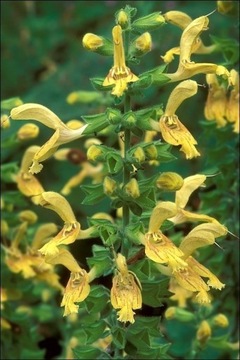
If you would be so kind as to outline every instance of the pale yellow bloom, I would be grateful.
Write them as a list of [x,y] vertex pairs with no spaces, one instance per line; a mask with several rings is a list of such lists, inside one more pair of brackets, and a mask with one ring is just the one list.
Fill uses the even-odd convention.
[[227,78],[231,77],[228,71],[225,67],[210,63],[194,63],[191,59],[191,54],[197,50],[199,42],[197,40],[202,32],[208,29],[208,25],[209,21],[207,16],[201,16],[190,22],[188,26],[184,30],[181,37],[180,44],[180,53],[178,69],[173,73],[168,73],[164,74],[171,80],[169,82],[179,81],[190,78],[195,75],[201,73],[209,74],[214,73],[217,75]]
[[64,294],[61,304],[61,306],[64,306],[65,308],[63,316],[65,316],[69,315],[73,313],[78,313],[78,311],[79,305],[74,304],[85,300],[88,295],[90,291],[90,286],[88,280],[88,276],[87,272],[83,269],[82,269],[78,272],[71,272],[69,281],[68,281]]
[[140,192],[137,180],[134,178],[132,178],[124,187],[125,192],[130,196],[133,198],[138,198],[140,196]]
[[219,83],[216,75],[214,74],[207,74],[206,76],[206,80],[208,84],[209,88],[208,94],[204,110],[205,119],[210,121],[215,120],[217,124],[217,127],[221,127],[225,126],[226,122],[226,108],[227,104],[226,89],[222,86]]
[[96,51],[98,48],[103,46],[103,38],[99,36],[92,33],[88,33],[84,35],[82,42],[83,45],[87,50]]
[[215,242],[215,238],[226,235],[227,233],[227,229],[216,221],[216,223],[204,223],[197,226],[192,230],[188,233],[188,234],[182,241],[179,247],[183,252],[184,254],[184,258],[188,258],[195,250],[201,247],[214,244]]
[[183,185],[184,181],[182,177],[178,174],[174,172],[163,172],[158,178],[156,182],[157,187],[163,190],[168,191],[176,191],[180,189]]
[[15,179],[17,183],[18,188],[22,194],[33,199],[35,195],[36,196],[40,195],[44,190],[41,184],[37,178],[35,176],[28,172],[29,167],[35,154],[40,148],[41,147],[35,146],[30,146],[25,152],[23,156],[20,168],[20,170]]
[[40,163],[49,158],[57,149],[61,145],[72,141],[77,139],[81,137],[83,132],[89,124],[87,124],[78,129],[73,130],[63,123],[58,116],[49,109],[39,104],[30,103],[28,104],[24,104],[12,109],[10,115],[13,120],[36,120],[48,127],[54,129],[55,131],[51,138],[34,154],[31,165],[28,171],[33,174],[40,172],[43,166]]
[[145,246],[145,250],[146,256],[155,262],[161,264],[166,264],[170,266],[173,271],[176,271],[183,268],[187,266],[186,262],[182,258],[184,254],[181,250],[176,247],[173,242],[162,233],[159,229],[164,221],[169,218],[176,213],[177,209],[175,204],[171,202],[160,202],[153,210],[150,218],[148,231],[145,235],[142,241]]
[[113,278],[113,283],[110,296],[113,308],[118,309],[118,320],[125,323],[129,321],[129,322],[134,323],[135,321],[134,316],[135,312],[133,310],[141,308],[142,304],[142,299],[141,290],[140,284],[136,276],[132,273],[128,271],[125,257],[120,254],[119,253],[116,260],[116,264],[118,269],[117,274]]
[[[193,21],[191,17],[185,13],[180,11],[170,11],[164,14],[164,16],[165,20],[171,24],[175,25],[179,27],[183,30]],[[193,43],[191,51],[192,53],[203,54],[207,54],[213,52],[218,47],[214,44],[209,46],[205,46],[199,36],[198,37],[197,36],[193,42]],[[174,59],[174,55],[180,55],[180,47],[175,47],[167,51],[165,55],[160,57],[164,60],[164,62],[169,63]]]
[[126,66],[125,59],[124,49],[122,35],[122,30],[120,25],[116,25],[112,31],[114,47],[114,64],[109,73],[103,82],[103,86],[115,85],[111,93],[117,97],[121,97],[128,87],[127,85],[128,83],[137,81],[139,78],[131,72],[131,70]]
[[184,288],[179,285],[174,277],[173,276],[170,280],[168,290],[174,294],[170,298],[171,300],[179,302],[178,303],[178,307],[179,307],[183,308],[187,306],[187,300],[192,297],[193,293],[190,291]]
[[195,145],[198,143],[187,129],[180,121],[175,113],[175,112],[184,100],[196,94],[197,92],[197,82],[190,80],[185,80],[178,85],[171,93],[168,100],[164,114],[161,117],[159,121],[160,130],[165,141],[172,145],[176,146],[181,145],[180,151],[183,151],[185,154],[187,159],[191,159],[194,157],[200,156],[200,153],[196,150]]
[[78,236],[80,231],[80,225],[77,221],[70,205],[66,199],[61,195],[57,193],[53,192],[43,192],[40,197],[39,201],[39,205],[43,206],[54,211],[61,217],[64,222],[64,226],[60,232],[39,250],[43,255],[52,256],[56,255],[59,251],[58,246],[62,244],[69,244],[74,242]]
[[175,224],[179,224],[188,221],[196,221],[213,222],[219,225],[219,222],[214,218],[204,214],[199,214],[195,213],[185,210],[185,208],[191,195],[197,188],[206,186],[204,184],[206,176],[202,174],[197,174],[192,176],[186,177],[183,182],[183,186],[176,192],[175,199],[175,203],[177,207],[177,212],[175,216],[169,219],[171,221]]

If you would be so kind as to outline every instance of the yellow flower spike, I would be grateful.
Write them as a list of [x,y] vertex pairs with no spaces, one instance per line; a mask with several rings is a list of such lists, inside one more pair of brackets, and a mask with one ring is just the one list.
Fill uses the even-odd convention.
[[125,192],[130,196],[133,198],[138,198],[140,196],[140,192],[137,180],[134,178],[132,178],[124,187]]
[[68,250],[64,249],[59,249],[59,253],[54,256],[46,256],[45,258],[45,262],[46,262],[53,265],[61,264],[67,268],[70,272],[79,273],[83,270],[81,268],[78,264],[78,263],[73,256]]
[[187,159],[191,159],[194,157],[200,156],[199,152],[196,150],[195,145],[198,143],[187,129],[180,121],[175,113],[175,112],[184,100],[196,94],[197,92],[197,82],[190,80],[185,80],[175,87],[175,88],[171,93],[168,100],[164,114],[161,117],[159,121],[160,130],[165,141],[172,145],[176,146],[181,145],[180,151],[183,151],[185,154]]
[[39,127],[36,125],[31,123],[27,123],[20,128],[17,133],[17,138],[22,141],[36,138],[39,134]]
[[118,270],[117,274],[113,278],[113,284],[111,290],[110,297],[112,305],[114,309],[118,309],[118,320],[125,323],[127,322],[134,323],[135,321],[134,316],[135,312],[133,310],[142,308],[142,302],[141,287],[140,283],[135,274],[127,270],[126,260],[124,256],[120,254],[118,254],[116,259],[116,263]]
[[199,328],[198,328],[196,336],[197,340],[201,343],[202,346],[208,341],[211,336],[212,332],[211,328],[208,322],[209,321],[203,320],[200,324]]
[[172,216],[176,214],[177,210],[175,203],[167,201],[162,201],[157,204],[152,211],[150,219],[149,224],[148,232],[152,233],[157,232],[165,220],[172,217]]
[[109,73],[105,79],[102,85],[104,86],[115,85],[111,93],[112,95],[116,95],[117,97],[121,97],[127,88],[127,84],[139,80],[139,78],[131,72],[131,70],[126,66],[125,59],[124,49],[122,35],[122,30],[120,25],[116,25],[113,29],[112,32],[114,47],[114,64]]
[[225,328],[229,326],[229,321],[227,317],[225,315],[220,313],[213,317],[212,322],[213,325],[218,327]]
[[88,276],[87,272],[83,269],[82,268],[80,272],[71,272],[69,281],[68,281],[64,294],[62,301],[60,306],[64,306],[65,308],[63,316],[67,316],[73,313],[78,313],[78,310],[79,306],[75,304],[75,303],[84,301],[89,294],[90,290],[90,284],[89,286]]
[[204,223],[195,227],[182,241],[179,247],[183,252],[184,254],[184,258],[188,258],[195,250],[201,247],[214,244],[215,242],[215,238],[222,236],[227,234],[227,230],[225,227],[218,223]]
[[226,105],[226,117],[229,122],[234,123],[234,132],[239,133],[239,74],[236,70],[232,69],[230,72],[231,80],[233,88],[230,93],[229,98]]
[[190,268],[198,275],[204,278],[208,278],[207,284],[208,286],[216,289],[221,290],[225,287],[225,284],[221,283],[217,277],[209,270],[198,262],[197,260],[190,256],[187,260],[188,263]]
[[61,121],[57,115],[50,110],[44,106],[39,104],[30,103],[28,104],[24,104],[12,109],[10,115],[13,120],[34,120],[38,121],[46,126],[55,130],[55,132],[49,140],[35,153],[33,158],[31,167],[29,168],[29,172],[33,174],[40,172],[43,166],[41,162],[49,158],[57,149],[61,145],[72,141],[82,137],[82,134],[88,125],[87,124],[78,129],[73,130],[67,126]]
[[204,110],[205,119],[210,121],[215,120],[217,124],[217,127],[221,127],[225,126],[226,122],[225,116],[227,103],[226,90],[222,85],[221,87],[215,74],[207,74],[206,76],[206,80],[208,84],[209,88],[208,94]]

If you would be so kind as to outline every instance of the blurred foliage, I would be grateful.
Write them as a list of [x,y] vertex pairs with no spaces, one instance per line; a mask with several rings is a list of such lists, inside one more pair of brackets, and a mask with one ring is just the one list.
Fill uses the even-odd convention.
[[[173,303],[169,298],[168,283],[164,278],[160,278],[154,266],[146,259],[129,267],[141,280],[143,287],[143,308],[137,311],[136,322],[127,327],[117,322],[109,301],[109,290],[111,286],[111,276],[102,270],[106,264],[111,268],[110,251],[101,245],[109,245],[109,233],[118,245],[119,239],[110,226],[100,223],[100,236],[96,239],[81,240],[81,250],[77,241],[69,247],[82,267],[97,265],[101,275],[92,285],[90,295],[79,305],[79,315],[62,318],[61,295],[46,281],[29,281],[19,274],[11,273],[4,262],[4,250],[1,257],[3,286],[8,292],[1,308],[7,322],[2,321],[2,356],[7,359],[57,359],[66,358],[87,359],[236,359],[236,349],[230,345],[237,342],[238,321],[239,241],[234,235],[239,236],[239,208],[236,200],[239,193],[238,153],[238,137],[232,130],[231,123],[219,130],[214,122],[205,122],[203,110],[207,95],[207,86],[199,87],[197,100],[183,102],[177,114],[197,140],[201,157],[187,162],[177,149],[166,150],[165,156],[170,161],[162,162],[153,169],[146,166],[150,178],[161,171],[175,171],[183,177],[198,173],[211,175],[207,180],[207,187],[196,191],[190,198],[190,208],[214,217],[227,226],[230,233],[215,246],[207,247],[198,254],[200,263],[207,263],[209,268],[227,285],[221,293],[214,294],[214,304],[203,309],[191,303],[188,310],[196,316],[195,322],[182,322],[177,319],[169,320],[164,319],[165,310]],[[179,10],[187,13],[193,18],[210,13],[216,9],[216,2],[210,1],[44,1],[1,1],[2,50],[1,100],[12,98],[18,101],[38,103],[50,108],[65,122],[75,119],[88,121],[91,115],[105,113],[105,104],[116,105],[104,91],[101,100],[84,103],[69,104],[66,97],[74,91],[93,91],[91,79],[105,77],[112,65],[112,58],[89,53],[83,49],[82,38],[88,31],[110,39],[116,11],[128,5],[136,7],[138,17],[157,11]],[[39,225],[50,222],[61,226],[58,216],[51,211],[37,207],[17,190],[13,177],[19,170],[22,157],[26,147],[36,143],[35,139],[20,141],[16,134],[22,123],[15,122],[2,131],[1,170],[4,210],[3,220],[8,223],[9,229],[2,231],[2,244],[7,247],[9,238],[14,238],[21,223],[18,214],[23,210],[33,210],[40,221],[27,227],[21,251],[28,249]],[[239,32],[238,3],[233,1],[236,11],[228,14],[211,13],[209,27],[201,37],[207,46],[214,42],[221,45],[221,51],[208,55],[208,62],[218,63],[230,68],[238,68],[238,44]],[[67,197],[82,228],[86,228],[93,213],[106,212],[116,217],[117,210],[107,198],[98,198],[99,188],[86,178],[81,186],[76,187]],[[182,31],[178,28],[167,24],[165,28],[152,32],[153,48],[139,64],[130,65],[135,75],[164,64],[160,56],[178,44]],[[57,161],[52,157],[45,162],[43,171],[37,177],[47,190],[59,192],[67,181],[81,170],[81,165],[72,161]],[[150,87],[133,97],[133,111],[165,104],[174,85],[168,86]],[[193,346],[199,324],[205,319],[210,321],[217,313],[224,313],[230,324],[228,328],[214,330],[212,343],[205,347]],[[117,148],[117,133],[105,132],[100,129],[98,138],[107,146]],[[165,224],[167,233],[175,238],[175,242],[189,230],[188,223],[173,229]],[[40,134],[37,139],[38,144],[44,143],[52,131],[40,124]],[[61,285],[66,286],[68,272],[57,265]],[[111,172],[117,175],[121,165],[113,155],[111,159]],[[141,210],[137,201],[131,209],[136,223]],[[77,140],[71,143],[71,148],[86,152],[81,141]],[[193,78],[200,84],[206,84],[205,76],[201,74]],[[177,57],[168,67],[168,72],[174,72],[178,62]],[[8,115],[12,106],[5,103],[1,112]],[[151,193],[146,191],[146,201],[152,209]],[[172,201],[174,196],[168,192],[162,198]],[[141,218],[143,225],[149,217],[147,210]],[[116,352],[108,349],[110,336]],[[193,55],[194,61],[202,61],[202,55]],[[141,178],[144,190],[149,186]]]

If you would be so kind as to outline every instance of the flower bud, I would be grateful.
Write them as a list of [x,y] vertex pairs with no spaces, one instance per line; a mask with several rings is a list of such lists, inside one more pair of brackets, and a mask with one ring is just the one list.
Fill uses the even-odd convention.
[[126,12],[122,9],[117,13],[116,18],[116,23],[120,25],[122,29],[126,29],[128,27],[129,21],[129,20],[127,12]]
[[1,116],[1,126],[4,130],[5,129],[10,127],[10,121],[8,115],[4,114]]
[[29,123],[26,123],[28,124],[24,124],[18,131],[17,134],[17,138],[20,140],[24,140],[33,139],[37,137],[39,133],[39,128],[37,125]]
[[107,176],[104,179],[103,183],[104,193],[109,196],[113,194],[114,190],[117,188],[117,184],[114,180]]
[[99,54],[109,56],[113,55],[113,45],[111,41],[103,37],[90,33],[86,33],[88,34],[85,34],[82,40],[83,47],[90,51],[95,52]]
[[37,221],[38,217],[37,216],[33,211],[29,210],[24,210],[19,213],[19,218],[22,222],[26,222],[25,221],[29,224],[33,224]]
[[172,172],[165,172],[161,174],[157,180],[156,184],[158,188],[167,191],[176,191],[180,189],[183,185],[183,179],[179,174]]
[[157,149],[155,145],[149,145],[144,148],[144,149],[147,156],[150,160],[156,160],[158,155]]
[[1,220],[1,236],[3,236],[7,235],[8,231],[9,231],[9,227],[7,221],[2,219]]
[[132,26],[134,30],[153,30],[158,28],[165,23],[165,19],[161,14],[160,16],[160,12],[155,12],[153,13],[148,15],[144,17],[140,18],[136,20],[132,23]]
[[103,95],[101,93],[93,91],[74,91],[69,94],[66,99],[69,104],[81,103],[88,104],[97,101],[101,100],[103,97]]
[[200,325],[197,331],[196,338],[197,336],[197,340],[202,344],[200,345],[204,345],[211,336],[212,330],[211,332],[211,328],[209,324],[206,320],[203,320]]
[[140,36],[132,43],[130,48],[130,52],[132,56],[141,56],[151,51],[152,45],[152,41],[151,36],[149,32],[145,32]]
[[100,146],[95,145],[91,145],[87,151],[87,159],[90,160],[95,161],[100,160],[100,159],[103,154],[103,152],[101,148],[100,147]]
[[127,113],[126,113],[123,119],[123,125],[128,129],[130,129],[136,124],[137,120],[135,114],[131,111]]
[[187,322],[194,321],[195,316],[194,315],[194,314],[190,312],[179,307],[170,307],[166,310],[165,315],[166,319],[170,320],[172,319],[176,319],[182,322]]
[[229,323],[228,318],[223,314],[219,314],[213,317],[215,318],[212,319],[213,323],[213,325],[224,328],[227,327],[228,327]]
[[119,124],[121,120],[121,112],[117,109],[108,108],[106,112],[107,116],[107,118],[110,124],[115,125]]
[[217,11],[222,14],[226,14],[231,13],[234,7],[234,1],[217,1]]
[[69,128],[73,130],[79,129],[85,124],[81,121],[76,119],[71,119],[73,120],[69,120],[66,124]]
[[140,195],[140,193],[138,183],[136,179],[134,178],[133,178],[125,185],[124,189],[128,195],[134,198],[138,198]]
[[138,146],[135,150],[133,154],[133,156],[138,162],[142,162],[145,161],[145,154],[143,149],[141,148],[143,147]]

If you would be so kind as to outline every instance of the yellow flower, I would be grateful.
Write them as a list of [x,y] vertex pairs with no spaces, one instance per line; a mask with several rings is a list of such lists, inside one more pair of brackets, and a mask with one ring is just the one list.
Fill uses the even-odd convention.
[[174,277],[173,276],[170,280],[168,290],[174,294],[170,298],[171,300],[179,302],[178,303],[178,307],[179,307],[183,308],[187,306],[187,299],[191,298],[193,293],[191,291],[187,290],[179,285]]
[[32,164],[29,169],[29,172],[33,174],[40,172],[43,166],[39,163],[49,158],[57,149],[61,145],[72,141],[77,139],[81,137],[83,132],[89,124],[84,125],[80,128],[75,130],[70,128],[60,120],[58,116],[46,107],[39,104],[30,103],[28,104],[21,105],[12,109],[10,115],[13,120],[36,120],[50,128],[54,129],[55,131],[51,138],[35,153],[32,160]]
[[31,165],[34,154],[41,148],[37,146],[30,146],[25,152],[23,156],[20,168],[20,170],[15,179],[17,183],[18,188],[22,194],[33,199],[35,198],[33,197],[40,195],[44,190],[38,179],[35,176],[28,172],[29,166]]
[[[190,16],[183,12],[179,11],[170,11],[164,14],[164,16],[165,20],[171,24],[175,25],[179,27],[183,30],[193,21]],[[218,47],[214,44],[209,46],[205,46],[199,36],[194,39],[193,44],[191,51],[192,53],[203,54],[207,54],[213,52]],[[174,59],[174,55],[180,55],[180,47],[175,47],[167,51],[165,55],[160,57],[164,60],[164,62],[169,63]]]
[[139,281],[136,276],[127,269],[126,261],[125,257],[120,254],[119,253],[116,260],[116,264],[118,269],[117,274],[113,278],[113,283],[110,294],[112,306],[116,309],[120,309],[118,312],[118,320],[125,323],[128,322],[135,323],[134,316],[135,312],[133,310],[141,308],[142,304],[142,300],[141,289]]
[[27,140],[35,138],[39,135],[39,127],[34,124],[30,123],[27,123],[20,128],[17,133],[17,138],[20,140]]
[[197,174],[192,176],[186,177],[183,182],[183,186],[176,192],[175,199],[175,203],[177,207],[177,212],[175,216],[169,220],[175,224],[179,224],[188,221],[196,221],[213,222],[219,225],[219,222],[214,218],[204,214],[199,214],[187,211],[185,208],[188,202],[190,196],[195,190],[201,186],[205,186],[204,181],[206,180],[206,176],[202,174]]
[[122,30],[120,25],[116,25],[112,31],[114,46],[114,64],[109,73],[103,82],[103,86],[115,85],[111,93],[117,97],[121,97],[127,88],[128,83],[137,81],[139,78],[131,72],[131,70],[126,66],[122,35]]
[[212,320],[213,325],[216,326],[224,328],[229,326],[229,321],[227,317],[223,314],[220,313],[216,315]]
[[160,202],[153,210],[150,218],[148,231],[145,235],[142,241],[145,246],[145,250],[146,256],[155,262],[161,264],[166,264],[170,266],[173,271],[178,270],[187,266],[185,262],[182,258],[184,254],[181,250],[176,247],[171,240],[166,237],[159,229],[162,225],[163,221],[171,217],[176,213],[176,205],[171,202]]
[[206,119],[210,121],[215,120],[217,124],[218,127],[222,127],[225,126],[226,122],[225,116],[226,112],[227,99],[226,94],[226,90],[222,85],[221,87],[219,83],[216,75],[214,74],[207,74],[206,76],[206,80],[208,84],[209,88],[207,99],[204,110],[204,114]]
[[239,133],[239,73],[235,70],[233,68],[230,72],[231,80],[232,78],[232,83],[233,87],[230,93],[230,95],[226,105],[226,117],[228,121],[234,124],[234,132]]
[[164,74],[171,80],[169,82],[181,81],[182,80],[187,79],[197,74],[202,73],[209,74],[213,73],[227,78],[231,77],[228,71],[225,67],[210,63],[194,63],[191,59],[191,54],[198,49],[198,41],[200,34],[204,31],[208,29],[208,25],[209,21],[207,16],[201,16],[190,22],[188,26],[184,30],[181,37],[180,44],[180,53],[178,69],[173,73],[168,73]]
[[80,307],[74,303],[81,302],[86,299],[90,291],[90,286],[88,280],[88,276],[87,272],[83,269],[82,269],[78,272],[71,272],[69,281],[68,281],[64,294],[61,304],[61,306],[64,306],[65,308],[63,316],[65,316],[69,315],[73,313],[78,313],[78,308]]
[[62,230],[53,238],[39,250],[43,255],[48,255],[52,256],[56,255],[59,251],[58,246],[62,244],[69,244],[74,242],[78,236],[80,231],[80,225],[77,221],[70,205],[66,199],[61,195],[55,192],[43,192],[40,197],[39,204],[40,205],[54,211],[61,217],[64,222],[64,226]]
[[171,93],[168,100],[164,114],[161,117],[159,121],[160,130],[165,141],[172,145],[176,146],[181,145],[180,151],[183,151],[185,154],[187,159],[191,159],[194,157],[200,156],[199,152],[196,150],[195,145],[198,143],[187,129],[180,121],[175,113],[175,112],[184,100],[196,94],[197,90],[197,82],[190,80],[185,80],[178,85]]

